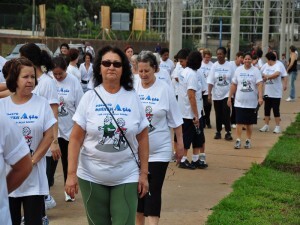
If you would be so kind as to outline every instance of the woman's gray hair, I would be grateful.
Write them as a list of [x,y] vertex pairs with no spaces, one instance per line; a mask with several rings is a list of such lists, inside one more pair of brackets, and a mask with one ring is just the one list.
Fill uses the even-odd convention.
[[158,69],[158,65],[157,60],[154,54],[150,51],[145,51],[145,50],[140,52],[137,58],[138,63],[141,62],[148,63],[149,61],[150,66],[155,69],[155,71],[156,73]]

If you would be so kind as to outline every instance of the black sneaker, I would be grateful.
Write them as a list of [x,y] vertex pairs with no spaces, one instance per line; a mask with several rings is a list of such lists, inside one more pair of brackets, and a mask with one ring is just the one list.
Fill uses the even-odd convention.
[[229,141],[233,140],[232,135],[231,137],[231,132],[230,134],[229,132],[225,134],[225,140]]
[[192,165],[196,168],[200,169],[204,169],[208,167],[208,166],[205,162],[198,159],[196,162],[192,161],[191,164]]
[[185,162],[180,162],[178,167],[181,168],[185,169],[189,169],[193,170],[197,168],[193,165],[187,160],[183,161]]
[[214,137],[214,139],[221,139],[221,133],[219,132],[217,132]]

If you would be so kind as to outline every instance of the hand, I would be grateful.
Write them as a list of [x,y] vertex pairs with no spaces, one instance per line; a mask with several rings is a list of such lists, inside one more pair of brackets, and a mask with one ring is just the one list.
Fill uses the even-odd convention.
[[228,98],[227,104],[229,108],[230,107],[232,106],[231,98]]
[[139,177],[138,185],[138,189],[139,197],[142,198],[147,194],[149,190],[148,176],[149,175],[145,173],[141,173]]
[[199,119],[195,117],[193,120],[194,125],[199,128],[200,127],[200,123]]
[[54,160],[58,160],[61,156],[61,152],[59,146],[60,145],[56,142],[52,142],[50,146],[50,150],[52,154],[52,156]]
[[68,174],[65,186],[65,190],[68,195],[70,195],[70,197],[74,199],[75,198],[75,194],[78,194],[78,179],[76,175],[77,174]]
[[176,165],[180,165],[178,164],[180,163],[182,158],[184,154],[184,149],[183,142],[179,143],[178,141],[176,144],[176,151],[175,155],[176,161]]
[[286,91],[287,89],[287,85],[285,83],[283,86],[283,90]]
[[268,81],[267,80],[267,76],[263,74],[262,77],[264,82]]
[[258,100],[258,104],[261,106],[263,103],[263,98],[259,98]]
[[212,104],[212,99],[211,96],[212,98],[211,94],[208,94],[208,103]]

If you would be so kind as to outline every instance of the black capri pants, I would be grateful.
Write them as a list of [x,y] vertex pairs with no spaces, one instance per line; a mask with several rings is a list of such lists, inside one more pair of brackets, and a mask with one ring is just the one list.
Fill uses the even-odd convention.
[[269,117],[271,114],[271,109],[273,109],[274,118],[275,117],[280,117],[280,104],[281,98],[276,98],[266,97],[264,101],[265,101],[264,108],[264,115]]
[[144,213],[144,216],[155,216],[160,217],[162,198],[161,196],[163,183],[164,182],[165,176],[169,162],[149,162],[149,171],[151,175],[151,179],[149,181],[149,194],[146,195],[142,198],[138,198],[138,203],[137,212],[142,213]]

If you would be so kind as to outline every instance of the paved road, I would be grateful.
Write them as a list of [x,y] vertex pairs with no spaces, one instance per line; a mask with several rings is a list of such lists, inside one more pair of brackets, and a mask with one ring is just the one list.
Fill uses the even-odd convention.
[[[167,225],[200,225],[205,223],[208,215],[212,213],[211,208],[232,191],[231,185],[249,169],[252,163],[261,163],[264,159],[269,150],[278,139],[279,135],[274,134],[271,132],[265,133],[261,133],[257,130],[263,126],[263,120],[259,119],[258,124],[254,129],[252,142],[253,148],[249,150],[242,149],[237,151],[233,149],[234,142],[228,142],[224,140],[214,140],[213,137],[215,130],[213,129],[205,129],[207,160],[209,167],[205,170],[196,170],[192,171],[177,168],[174,163],[170,163],[163,190],[163,203],[160,224]],[[71,203],[64,202],[63,177],[60,163],[55,178],[55,184],[51,192],[57,202],[57,206],[47,212],[51,225],[87,225],[84,208],[80,194],[77,197],[75,202]],[[296,85],[298,91],[297,96],[297,101],[292,103],[282,101],[281,109],[282,121],[281,125],[283,130],[294,120],[296,114],[300,112],[300,83],[298,78]],[[274,119],[270,123],[271,130],[274,130]],[[259,112],[260,118],[263,118],[263,107]],[[212,123],[214,129],[214,116],[212,111]],[[283,100],[287,98],[287,92],[285,92]],[[235,136],[233,130],[233,137]]]

